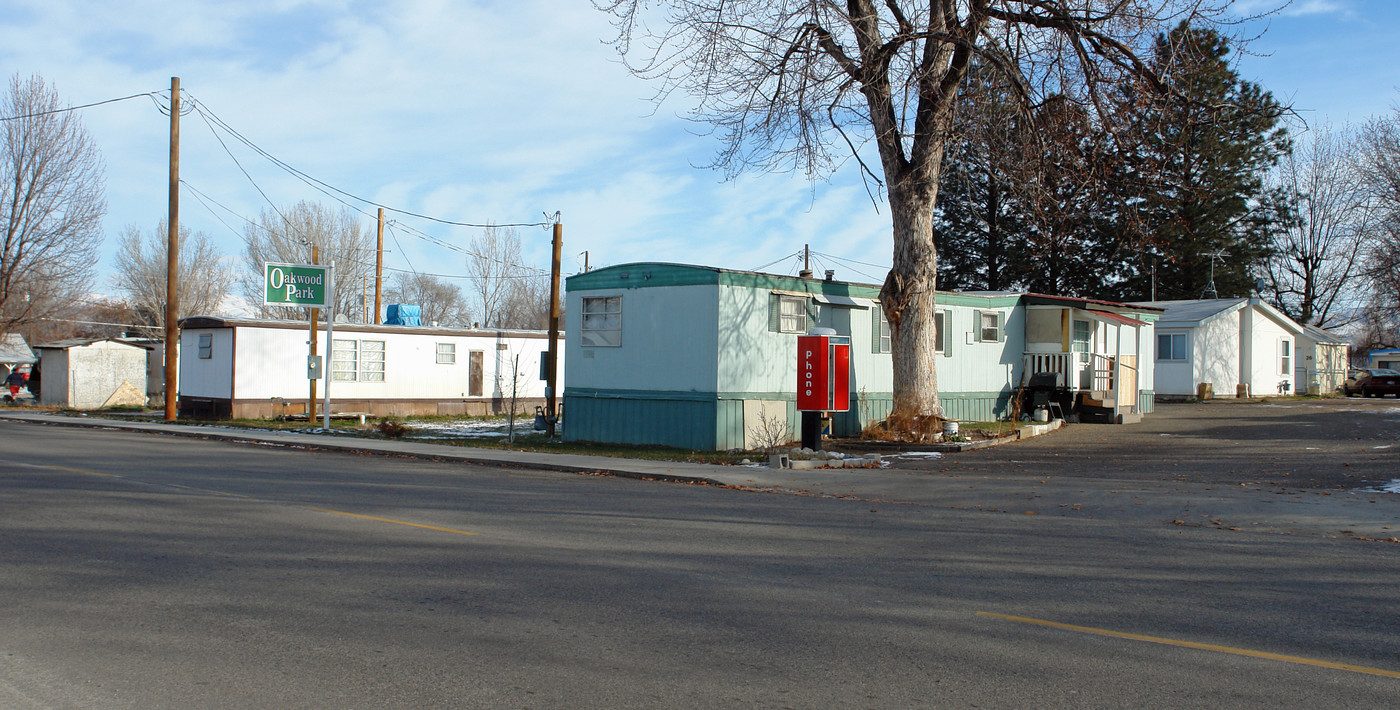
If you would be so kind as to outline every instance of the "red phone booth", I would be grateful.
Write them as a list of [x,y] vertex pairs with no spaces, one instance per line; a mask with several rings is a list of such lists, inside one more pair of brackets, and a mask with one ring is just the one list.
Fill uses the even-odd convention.
[[814,328],[809,335],[797,337],[797,390],[796,409],[802,413],[802,443],[805,448],[820,449],[820,431],[822,414],[826,412],[846,411],[850,410],[850,351],[849,338],[835,335],[835,331],[824,328]]

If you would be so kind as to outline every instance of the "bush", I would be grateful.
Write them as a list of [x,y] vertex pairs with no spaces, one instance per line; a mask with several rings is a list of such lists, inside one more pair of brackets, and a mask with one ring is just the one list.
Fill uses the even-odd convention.
[[410,428],[400,420],[393,418],[385,418],[376,425],[377,430],[383,435],[389,438],[396,439],[401,437],[408,432]]

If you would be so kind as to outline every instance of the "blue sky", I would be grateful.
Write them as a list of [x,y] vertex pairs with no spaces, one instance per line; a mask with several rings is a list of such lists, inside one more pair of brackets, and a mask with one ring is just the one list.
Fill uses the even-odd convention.
[[[565,226],[565,272],[579,271],[586,250],[593,266],[641,260],[660,260],[789,273],[796,265],[787,257],[809,243],[844,279],[880,282],[890,260],[888,210],[872,204],[852,165],[817,186],[793,175],[746,175],[730,181],[703,167],[717,145],[679,117],[684,105],[652,106],[652,86],[627,74],[601,40],[611,34],[607,19],[583,0],[393,0],[252,0],[225,2],[0,0],[0,68],[6,75],[39,73],[72,105],[169,88],[170,77],[179,75],[188,94],[258,146],[294,167],[347,192],[409,211],[461,222],[528,223],[559,210]],[[1241,59],[1240,72],[1292,104],[1306,121],[1359,122],[1390,111],[1398,95],[1400,52],[1390,37],[1400,21],[1400,4],[1391,0],[1299,0],[1268,21],[1268,30]],[[182,198],[182,224],[209,234],[241,269],[241,221],[269,207],[259,189],[280,206],[304,199],[331,200],[242,147],[230,146],[252,178],[245,177],[198,114],[182,122],[182,179],[223,206],[208,209],[187,189]],[[165,214],[168,121],[150,100],[140,99],[85,110],[82,117],[107,162],[109,212],[99,291],[109,292],[111,256],[124,226],[152,229]],[[412,234],[412,229],[464,247],[476,232],[392,214],[398,224],[387,241],[389,267],[449,275],[465,274],[463,256]],[[520,228],[526,259],[543,269],[548,266],[549,234],[544,228]],[[1240,3],[1244,14],[1261,3]]]

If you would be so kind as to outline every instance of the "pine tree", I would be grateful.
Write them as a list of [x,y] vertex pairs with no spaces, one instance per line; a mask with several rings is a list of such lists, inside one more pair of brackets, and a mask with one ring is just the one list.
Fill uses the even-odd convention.
[[1007,290],[1023,288],[1026,269],[1025,247],[1028,228],[1022,188],[1026,182],[1028,123],[1018,112],[1016,102],[996,73],[981,65],[974,66],[961,90],[961,107],[946,149],[933,230],[935,245],[939,253],[938,276],[940,290],[952,291]]
[[1142,154],[1135,157],[1144,188],[1139,214],[1150,245],[1137,258],[1136,272],[1123,286],[1124,298],[1149,298],[1154,265],[1158,300],[1208,296],[1211,282],[1218,297],[1245,296],[1251,291],[1257,271],[1269,254],[1272,233],[1287,216],[1283,201],[1264,187],[1264,175],[1290,147],[1286,131],[1278,125],[1283,111],[1271,94],[1252,82],[1242,81],[1226,60],[1231,48],[1219,32],[1182,25],[1158,39],[1153,60],[1155,69],[1164,76],[1177,97],[1160,112],[1131,112],[1132,97],[1125,95],[1121,115],[1132,116],[1134,132],[1141,137]]

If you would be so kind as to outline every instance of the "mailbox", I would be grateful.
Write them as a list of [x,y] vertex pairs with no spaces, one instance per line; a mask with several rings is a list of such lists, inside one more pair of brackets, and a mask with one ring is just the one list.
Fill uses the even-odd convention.
[[[812,334],[797,337],[798,373],[796,409],[800,411],[842,412],[850,410],[849,374],[850,364],[850,349],[849,338],[835,335],[828,329],[813,329]],[[824,330],[831,334],[817,332]]]

